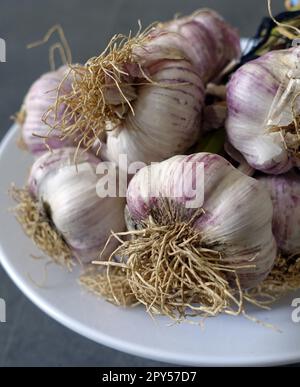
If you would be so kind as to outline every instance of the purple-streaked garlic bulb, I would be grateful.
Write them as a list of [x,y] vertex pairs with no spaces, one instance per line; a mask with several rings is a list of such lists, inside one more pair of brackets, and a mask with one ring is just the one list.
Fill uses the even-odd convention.
[[102,135],[103,131],[107,131],[107,146],[105,150],[105,157],[118,163],[120,154],[126,154],[129,162],[140,161],[147,164],[153,161],[159,161],[187,151],[195,142],[201,133],[202,111],[205,104],[205,88],[207,83],[213,80],[228,63],[238,58],[240,54],[238,33],[215,12],[205,9],[187,17],[174,20],[168,23],[163,23],[127,40],[122,36],[113,38],[107,50],[99,56],[92,58],[83,66],[76,66],[76,76],[71,93],[58,99],[58,104],[68,107],[68,111],[76,113],[75,122],[69,126],[64,122],[56,121],[56,127],[60,127],[63,135],[69,137],[83,134],[86,148],[92,147],[95,139]]
[[[173,227],[179,222],[188,223],[195,234],[200,233],[202,247],[216,251],[220,253],[222,265],[240,267],[237,271],[241,287],[245,289],[254,287],[266,277],[272,268],[277,252],[276,245],[272,232],[272,221],[273,209],[269,194],[262,184],[238,171],[227,161],[220,156],[211,154],[202,153],[189,156],[176,156],[166,161],[143,168],[133,177],[128,188],[127,199],[128,214],[136,225],[147,225],[151,222],[157,226]],[[203,189],[203,203],[198,202],[197,208],[190,209],[190,202],[195,200]],[[199,178],[198,187],[196,178],[198,167],[203,169],[203,179]],[[204,211],[197,214],[195,218],[191,223],[193,215],[199,208]],[[168,198],[168,206],[162,202],[162,198]]]
[[[123,236],[132,238],[123,241],[115,253],[117,258],[104,263],[107,271],[81,277],[81,283],[90,290],[119,305],[131,305],[142,304],[150,314],[162,314],[178,322],[193,316],[210,317],[223,313],[231,315],[239,315],[243,313],[245,300],[251,300],[246,291],[259,285],[268,275],[273,267],[277,253],[277,247],[272,231],[273,206],[269,193],[261,183],[235,169],[230,163],[220,156],[207,153],[201,153],[188,156],[176,156],[163,162],[152,164],[143,168],[132,178],[127,193],[126,221],[129,231],[125,234],[120,232],[118,240]],[[93,262],[103,266],[104,262]]]
[[[47,118],[49,125],[42,121],[49,108],[56,100],[59,86],[65,77],[65,79],[59,93],[68,93],[71,89],[71,80],[68,74],[69,70],[67,66],[61,66],[58,70],[49,72],[43,75],[33,83],[26,96],[21,110],[24,118],[21,123],[22,139],[27,149],[33,154],[37,156],[49,150],[49,146],[52,150],[66,146],[71,146],[74,144],[71,138],[62,139],[58,130],[56,129],[51,130],[51,125],[55,120],[53,111]],[[65,109],[63,105],[60,105],[56,113],[58,118],[61,117]]]
[[[32,200],[31,206],[26,214],[26,204],[20,200],[17,209],[18,218],[27,233],[44,251],[50,255],[55,252],[53,259],[59,262],[59,251],[55,250],[56,239],[64,243],[64,251],[69,248],[69,253],[72,258],[77,258],[83,262],[91,261],[99,256],[106,242],[111,231],[119,232],[124,231],[125,227],[124,215],[125,199],[118,197],[99,195],[98,183],[105,174],[97,173],[97,167],[102,161],[88,152],[78,155],[76,165],[74,163],[76,148],[62,148],[45,154],[36,160],[31,169],[27,190]],[[107,255],[115,248],[116,244],[112,243],[108,246]],[[30,224],[34,226],[41,235],[32,234],[32,228]],[[39,210],[37,215],[35,211],[31,216],[30,211]]]
[[229,140],[236,149],[243,154],[247,161],[253,168],[269,174],[279,174],[287,172],[294,166],[300,167],[300,122],[299,118],[300,112],[300,70],[299,66],[300,48],[296,47],[286,50],[273,51],[255,60],[244,65],[236,71],[229,82],[227,96],[228,110],[227,131]]
[[278,247],[283,254],[289,256],[300,253],[300,176],[293,171],[286,174],[278,176],[267,176],[259,177],[258,180],[263,183],[270,193],[274,206],[273,229],[273,233],[277,241]]

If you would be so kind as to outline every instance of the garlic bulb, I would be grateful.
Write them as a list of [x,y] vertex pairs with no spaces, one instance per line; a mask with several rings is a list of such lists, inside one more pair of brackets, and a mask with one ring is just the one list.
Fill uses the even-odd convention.
[[76,112],[75,122],[69,126],[62,120],[56,123],[61,129],[63,136],[84,135],[85,145],[89,149],[97,138],[107,131],[106,157],[118,163],[119,154],[127,154],[129,162],[140,161],[148,164],[153,161],[160,161],[174,155],[183,153],[193,145],[201,133],[202,110],[204,106],[205,87],[230,61],[238,58],[240,54],[238,34],[214,11],[204,10],[187,17],[160,24],[129,39],[119,36],[113,38],[105,52],[99,56],[90,59],[85,66],[77,66],[74,70],[76,74],[71,93],[58,99],[58,104],[68,107],[68,111]]
[[295,254],[299,254],[300,250],[300,176],[294,172],[291,172],[287,174],[279,176],[262,176],[257,179],[263,183],[271,195],[274,207],[273,228],[273,233],[276,239],[279,248],[281,252],[288,256]]
[[[59,91],[62,93],[68,93],[71,89],[71,82],[70,77],[67,76],[69,70],[66,66],[62,66],[58,70],[47,73],[43,75],[33,83],[25,98],[21,111],[24,118],[20,123],[22,131],[22,138],[27,148],[32,154],[37,155],[46,152],[49,148],[54,149],[73,144],[72,139],[62,139],[58,130],[56,129],[51,130],[50,126],[55,120],[53,111],[48,117],[49,126],[43,122],[43,117],[47,112],[50,105],[52,105],[57,97],[57,90],[64,77],[63,88]],[[60,118],[65,110],[64,106],[59,106],[57,114]]]
[[[116,252],[119,261],[111,262],[112,258],[105,265],[108,271],[82,277],[80,282],[90,290],[119,305],[142,304],[146,306],[148,312],[155,314],[163,314],[178,322],[190,316],[215,316],[220,313],[238,315],[244,312],[244,300],[251,301],[251,297],[246,297],[246,290],[260,284],[270,272],[275,261],[277,249],[272,230],[273,206],[268,192],[260,182],[239,172],[228,162],[220,156],[207,153],[201,153],[188,156],[176,156],[168,160],[142,168],[131,180],[127,194],[126,222],[130,231],[119,235],[118,240],[123,236],[131,235],[132,239],[124,241]],[[103,262],[93,262],[103,266]]]
[[[171,197],[176,214],[181,214],[182,220],[187,221],[190,217],[190,209],[185,208],[186,201],[193,199],[195,194],[193,186],[196,165],[203,162],[204,172],[203,186],[198,188],[204,190],[203,214],[196,219],[193,228],[203,235],[203,245],[221,251],[223,264],[231,264],[240,265],[251,262],[257,267],[243,269],[238,272],[242,288],[250,288],[261,282],[267,275],[271,269],[276,255],[276,245],[272,234],[271,225],[273,211],[272,204],[266,189],[254,179],[246,176],[237,170],[228,162],[220,156],[202,153],[189,156],[176,156],[159,164],[148,166],[138,172],[129,185],[127,196],[127,202],[129,213],[136,223],[144,222],[158,209],[163,216],[165,209],[159,208],[159,197]],[[185,196],[181,196],[176,191],[186,184]],[[153,183],[150,192],[146,183],[149,174]],[[175,216],[171,221],[176,222]]]
[[[28,235],[32,228],[32,219],[36,219],[35,230],[41,230],[39,235],[29,235],[36,241],[40,241],[39,246],[50,255],[55,251],[55,260],[59,262],[59,254],[55,249],[57,241],[64,242],[69,249],[71,256],[77,258],[83,262],[88,262],[98,257],[106,242],[111,231],[119,232],[125,229],[124,213],[125,199],[117,197],[99,197],[96,191],[97,184],[103,176],[95,172],[100,160],[93,155],[85,152],[79,155],[75,166],[74,161],[76,149],[72,148],[63,148],[43,155],[33,165],[28,182],[28,191],[33,201],[37,203],[38,214],[23,213],[27,209],[21,199],[19,206],[19,219]],[[106,251],[109,255],[109,249],[114,250],[117,244],[110,244]],[[56,237],[54,239],[49,229],[49,225]],[[35,209],[31,203],[29,207]],[[50,235],[51,241],[46,235]]]
[[254,168],[269,174],[279,174],[287,172],[294,166],[300,167],[300,136],[298,127],[300,110],[299,97],[300,88],[299,65],[300,47],[284,50],[274,51],[244,65],[236,71],[229,82],[227,96],[228,110],[227,131],[229,140],[234,147],[243,154],[249,164]]

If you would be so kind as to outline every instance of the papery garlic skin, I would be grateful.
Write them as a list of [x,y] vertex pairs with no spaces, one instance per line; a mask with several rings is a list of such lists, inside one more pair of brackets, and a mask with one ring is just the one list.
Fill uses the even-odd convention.
[[263,183],[270,193],[273,203],[274,208],[273,225],[273,233],[276,239],[279,248],[282,253],[289,256],[300,252],[300,177],[296,172],[292,172],[279,176],[262,176],[257,179]]
[[[92,154],[84,153],[78,156],[76,165],[74,165],[75,148],[63,148],[43,155],[33,164],[28,183],[29,191],[40,203],[50,217],[50,221],[74,253],[74,257],[78,257],[83,262],[89,262],[98,258],[107,241],[111,231],[120,232],[125,230],[124,210],[125,204],[125,198],[109,197],[102,198],[97,195],[96,187],[101,175],[96,173],[96,168],[101,161]],[[111,243],[105,251],[104,259],[108,257],[116,247],[116,243]]]
[[[252,267],[239,269],[238,272],[241,285],[244,289],[254,287],[266,278],[273,266],[277,251],[276,243],[272,231],[272,225],[273,207],[269,194],[262,184],[238,171],[228,162],[220,156],[204,153],[200,153],[189,156],[176,156],[166,161],[143,168],[134,176],[130,183],[127,194],[127,204],[130,217],[137,225],[147,220],[152,210],[161,210],[160,205],[161,198],[168,198],[172,194],[172,208],[176,214],[180,213],[183,221],[188,222],[191,217],[191,210],[186,208],[187,198],[193,198],[194,171],[199,162],[204,164],[204,185],[198,188],[204,190],[204,202],[202,206],[204,212],[194,224],[195,232],[200,232],[203,236],[204,246],[221,252],[226,264],[239,266],[248,265]],[[180,196],[178,190],[184,184],[186,188],[184,196]],[[149,172],[151,176],[150,190],[148,184]],[[183,166],[187,163],[191,163],[187,169]],[[178,221],[174,217],[174,222]]]
[[[49,150],[45,143],[52,149],[62,148],[64,146],[72,146],[73,142],[72,139],[61,139],[59,130],[55,129],[51,129],[50,124],[54,122],[53,112],[47,117],[48,125],[43,122],[43,117],[47,112],[50,106],[55,102],[57,95],[59,86],[64,79],[63,85],[59,93],[68,93],[71,89],[71,79],[68,75],[69,70],[67,66],[63,66],[55,71],[48,72],[35,81],[30,88],[24,100],[22,108],[22,112],[24,115],[24,120],[21,126],[22,134],[22,138],[28,150],[33,154],[37,156]],[[64,111],[64,106],[59,106],[57,113],[58,119],[61,117]],[[47,137],[46,141],[43,137]]]
[[[249,164],[254,168],[269,174],[279,174],[287,172],[294,166],[299,166],[299,154],[288,151],[287,143],[289,139],[288,135],[284,138],[282,132],[273,129],[293,123],[293,99],[300,91],[299,67],[300,47],[286,50],[274,51],[244,65],[234,73],[228,85],[227,96],[228,109],[227,132],[229,140],[234,147],[243,154]],[[295,113],[299,115],[299,98],[295,103]]]

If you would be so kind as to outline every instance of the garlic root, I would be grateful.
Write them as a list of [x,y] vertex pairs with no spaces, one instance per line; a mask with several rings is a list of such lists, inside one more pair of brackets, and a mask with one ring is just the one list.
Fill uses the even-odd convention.
[[53,259],[54,262],[66,267],[70,270],[73,265],[72,254],[70,248],[65,242],[63,238],[50,223],[49,218],[47,217],[45,209],[42,208],[38,202],[34,200],[27,189],[19,189],[12,187],[11,192],[11,196],[18,204],[13,210],[18,221],[21,225],[26,235],[33,240],[37,247]]
[[[151,217],[141,230],[117,234],[117,237],[126,234],[132,237],[131,241],[126,241],[115,251],[108,262],[93,262],[107,269],[103,271],[82,276],[80,282],[89,290],[115,304],[125,306],[143,304],[149,313],[155,315],[165,315],[177,322],[183,321],[190,317],[211,317],[223,313],[236,316],[244,313],[244,294],[239,281],[239,266],[232,266],[222,260],[221,253],[205,246],[202,235],[190,227],[198,215],[198,211],[189,223],[176,223],[172,225],[162,225],[162,218],[157,225]],[[121,263],[111,261],[114,254],[121,258]],[[245,265],[241,265],[240,269],[245,269]],[[255,267],[249,263],[247,267]]]
[[262,304],[263,301],[265,305],[269,305],[280,299],[285,296],[289,293],[300,289],[300,253],[286,257],[280,256],[276,259],[274,267],[268,277],[257,287],[248,291],[247,294],[254,298],[259,299]]
[[137,306],[138,302],[130,287],[124,268],[120,267],[114,267],[110,268],[108,267],[106,276],[105,273],[94,270],[89,271],[80,277],[79,283],[91,292],[97,296],[105,299],[105,300],[114,304],[121,305],[125,307],[132,307]]

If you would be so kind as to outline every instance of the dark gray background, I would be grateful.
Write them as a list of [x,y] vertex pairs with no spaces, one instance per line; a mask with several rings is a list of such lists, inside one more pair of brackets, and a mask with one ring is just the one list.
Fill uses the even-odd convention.
[[[11,123],[9,117],[17,111],[28,88],[35,79],[49,68],[47,46],[29,50],[25,49],[27,44],[41,38],[48,29],[59,22],[63,27],[72,49],[74,61],[82,62],[103,50],[112,35],[119,32],[128,33],[130,29],[135,29],[140,18],[144,27],[153,21],[170,19],[177,12],[187,14],[201,7],[210,7],[219,11],[226,19],[239,28],[242,36],[250,36],[254,34],[262,16],[267,14],[266,0],[243,1],[239,0],[83,0],[0,0],[0,37],[7,41],[7,63],[0,63],[0,139],[4,136]],[[14,285],[0,267],[0,296],[6,300],[8,322],[0,325],[0,366],[158,366],[163,364],[130,356],[96,344],[66,329],[48,317],[28,301]],[[274,14],[283,9],[284,0],[273,0]]]

